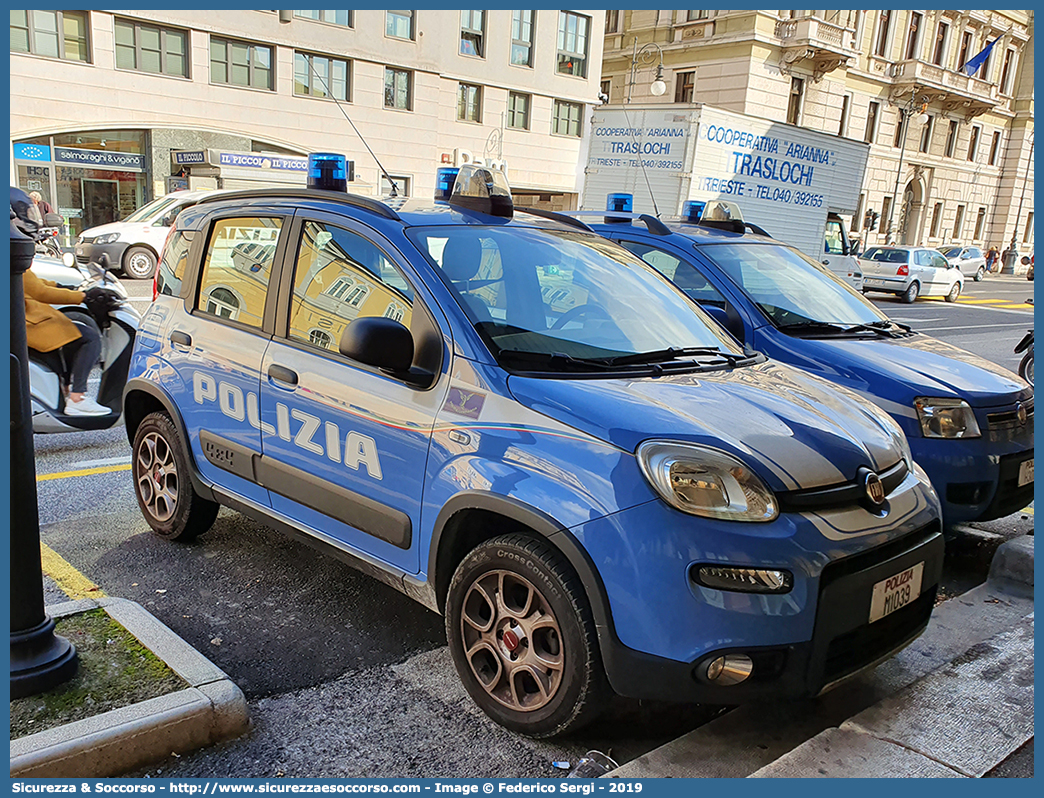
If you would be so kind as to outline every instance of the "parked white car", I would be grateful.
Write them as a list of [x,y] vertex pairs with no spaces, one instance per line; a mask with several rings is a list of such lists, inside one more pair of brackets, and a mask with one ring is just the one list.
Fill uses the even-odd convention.
[[863,293],[873,291],[897,294],[906,303],[912,303],[920,296],[942,296],[949,302],[955,302],[963,288],[964,276],[959,268],[952,266],[939,250],[923,247],[893,246],[872,246],[860,258],[863,276]]
[[128,277],[136,279],[152,279],[161,250],[172,223],[180,211],[195,204],[204,196],[211,196],[217,192],[210,190],[194,190],[170,193],[143,206],[123,220],[87,229],[78,236],[75,246],[76,262],[84,264],[92,260],[98,262],[102,253],[107,253],[114,269],[121,270]]
[[954,245],[939,248],[951,266],[958,267],[966,277],[971,277],[977,282],[982,280],[986,273],[986,259],[985,254],[979,247]]

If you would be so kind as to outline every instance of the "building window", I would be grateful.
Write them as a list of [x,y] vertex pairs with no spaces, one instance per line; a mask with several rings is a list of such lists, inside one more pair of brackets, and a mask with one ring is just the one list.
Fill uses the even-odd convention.
[[405,110],[412,110],[412,71],[386,67],[384,85],[384,107]]
[[880,106],[879,102],[871,101],[868,107],[868,112],[866,126],[864,136],[865,143],[873,144],[876,136],[876,129]]
[[977,153],[981,128],[978,126],[973,126],[971,132],[967,156],[967,161],[976,161]]
[[793,77],[790,91],[787,115],[787,123],[798,126],[800,119],[801,108],[804,84],[803,78]]
[[582,132],[581,116],[583,107],[581,104],[555,100],[554,102],[552,131],[554,134],[575,137],[580,137]]
[[533,67],[533,34],[535,11],[525,11],[519,10],[512,12],[511,34],[512,38],[510,57],[511,65]]
[[965,206],[963,205],[958,205],[956,211],[953,233],[953,240],[958,242],[962,240],[962,233],[964,220]]
[[87,11],[68,11],[18,10],[11,9],[10,14],[10,48],[12,52],[23,52],[53,58],[84,62],[90,62]]
[[930,238],[938,238],[943,208],[943,202],[937,202],[934,207],[930,229]]
[[932,64],[939,66],[943,66],[944,59],[949,30],[949,24],[940,20],[937,26],[932,58]]
[[1013,75],[1013,67],[1015,51],[1009,48],[1006,52],[1002,70],[1002,74],[999,85],[1001,93],[1007,95],[1011,94],[1011,87],[1010,83]]
[[240,41],[217,38],[212,36],[210,42],[211,78],[212,83],[272,90],[274,86],[272,64],[272,48]]
[[566,74],[586,78],[587,74],[588,36],[590,28],[590,18],[567,11],[559,11],[557,70],[558,74]]
[[982,236],[986,215],[986,207],[980,207],[977,214],[973,239],[973,241],[980,241]]
[[612,9],[606,11],[605,33],[617,33],[619,30],[619,10]]
[[888,10],[882,10],[878,12],[878,24],[875,41],[874,55],[881,57],[886,57],[887,51],[888,37],[892,12]]
[[[411,179],[409,176],[395,175],[390,175],[391,179],[395,182],[396,196],[401,197],[407,197],[411,196]],[[389,196],[392,192],[392,184],[386,175],[382,174],[380,179],[381,191],[381,196]]]
[[907,37],[906,60],[912,60],[916,59],[918,55],[920,36],[920,30],[923,19],[923,14],[916,12],[911,12],[909,27]]
[[691,21],[704,20],[710,18],[710,11],[706,10],[687,10],[687,21]]
[[485,12],[481,10],[461,10],[460,54],[484,57],[484,36]]
[[507,127],[518,129],[528,130],[530,125],[530,110],[531,96],[527,94],[509,92],[508,99],[508,106]]
[[695,80],[695,71],[677,72],[676,79],[675,103],[693,103]]
[[611,79],[605,79],[600,82],[600,99],[602,99],[603,103],[608,103],[610,98],[611,88]]
[[999,152],[1001,137],[1000,131],[995,131],[992,137],[988,162],[991,166],[996,165]]
[[309,343],[317,347],[324,349],[329,349],[332,342],[332,338],[328,332],[315,328],[308,331]]
[[954,157],[959,128],[959,123],[955,120],[950,120],[945,151],[945,157],[950,158]]
[[[981,67],[981,71],[976,74],[978,78],[984,81],[990,81],[990,75],[994,50],[991,48],[984,61]],[[983,49],[990,43],[987,40],[988,36],[984,36],[982,45]]]
[[851,95],[844,95],[842,99],[842,105],[839,123],[838,135],[844,137],[848,134],[847,133],[850,113]]
[[477,85],[460,83],[458,93],[457,119],[461,121],[481,122],[482,87]]
[[892,196],[885,196],[882,200],[882,206],[879,227],[879,233],[888,233],[889,231],[884,229],[885,225],[890,223],[889,217],[892,201]]
[[898,111],[896,118],[897,120],[894,133],[893,146],[900,149],[904,144],[905,133],[909,125],[908,120],[904,126],[904,118],[902,112]]
[[386,35],[390,37],[411,40],[415,39],[414,24],[414,19],[415,11],[411,10],[391,10],[386,12]]
[[294,86],[293,93],[298,96],[306,96],[324,98],[332,97],[341,101],[350,101],[350,62],[338,59],[333,59],[323,56],[294,52]]
[[927,153],[929,152],[934,126],[934,117],[929,116],[923,127],[920,140],[919,149],[920,153]]
[[182,77],[188,77],[188,34],[184,31],[164,28],[116,18],[114,22],[115,68]]
[[962,35],[961,44],[957,65],[957,69],[961,70],[971,55],[970,51],[972,43],[972,32],[968,31],[964,31]]
[[305,19],[324,22],[349,28],[353,27],[353,11],[349,10],[294,10],[294,16]]

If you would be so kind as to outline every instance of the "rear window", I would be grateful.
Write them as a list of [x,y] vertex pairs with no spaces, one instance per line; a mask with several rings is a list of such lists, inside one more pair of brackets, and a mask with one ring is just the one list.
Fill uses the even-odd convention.
[[170,236],[164,247],[162,258],[158,268],[156,281],[158,294],[173,296],[180,296],[189,252],[190,236],[180,231],[174,231]]
[[908,254],[906,250],[878,248],[875,247],[868,250],[863,256],[864,259],[874,261],[894,263],[906,263],[908,259]]

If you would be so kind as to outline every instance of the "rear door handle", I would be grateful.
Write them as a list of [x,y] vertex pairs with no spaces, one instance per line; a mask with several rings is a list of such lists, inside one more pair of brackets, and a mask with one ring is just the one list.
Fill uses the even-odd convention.
[[192,339],[190,335],[181,331],[175,331],[171,333],[170,339],[172,343],[186,347],[191,347]]
[[277,382],[292,386],[298,385],[298,374],[292,370],[277,364],[271,364],[268,370],[268,374],[271,379]]

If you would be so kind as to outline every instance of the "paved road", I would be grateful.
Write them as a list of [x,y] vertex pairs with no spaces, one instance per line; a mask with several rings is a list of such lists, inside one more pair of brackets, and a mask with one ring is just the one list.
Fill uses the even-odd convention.
[[[619,701],[603,722],[572,739],[545,744],[522,740],[489,723],[464,695],[446,655],[442,619],[387,587],[260,524],[223,509],[213,529],[192,546],[153,538],[139,514],[129,480],[129,448],[123,428],[98,433],[36,437],[42,541],[108,594],[137,601],[227,672],[248,696],[257,729],[250,737],[220,748],[174,758],[149,775],[310,776],[554,776],[553,759],[572,760],[591,748],[610,752],[622,763],[708,720],[718,709]],[[1015,278],[996,278],[968,286],[964,302],[953,305],[922,300],[911,306],[883,298],[873,300],[891,316],[1011,367],[1015,357],[1004,358],[1032,320],[1027,308],[1007,307],[1028,296],[1032,285]],[[946,566],[950,595],[982,582],[995,539],[972,539],[954,548]],[[1001,534],[1032,523],[1024,514],[992,523]],[[130,281],[129,289],[145,305],[151,297],[151,284]],[[89,476],[45,477],[76,470],[92,470]]]

